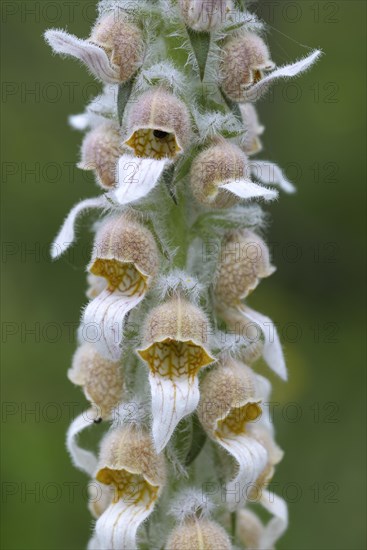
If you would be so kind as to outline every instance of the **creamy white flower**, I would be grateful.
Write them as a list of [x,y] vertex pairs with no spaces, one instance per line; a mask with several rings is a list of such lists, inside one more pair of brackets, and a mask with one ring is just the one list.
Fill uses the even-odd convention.
[[62,30],[50,29],[46,31],[45,38],[55,53],[79,59],[97,79],[110,84],[122,83],[130,79],[142,63],[144,56],[144,46],[141,30],[123,16],[121,11],[117,10],[111,12],[96,22],[89,39],[83,40]]
[[264,387],[261,381],[261,377],[257,375],[248,367],[234,360],[228,360],[224,363],[221,363],[207,374],[201,384],[201,397],[198,409],[199,418],[204,428],[212,439],[233,456],[237,463],[237,472],[234,478],[226,484],[226,502],[231,509],[235,509],[248,498],[251,488],[266,467],[268,460],[268,453],[266,448],[256,437],[255,428],[250,424],[255,422],[261,414],[262,391]]
[[139,223],[124,215],[109,218],[99,229],[96,236],[92,260],[88,269],[92,274],[104,277],[108,283],[108,287],[90,302],[84,310],[82,331],[84,340],[94,343],[96,348],[101,355],[113,361],[118,361],[122,353],[121,344],[123,333],[124,320],[128,312],[139,304],[143,299],[156,274],[158,267],[158,252],[156,243],[150,231]]
[[165,447],[177,425],[182,418],[192,413],[196,408],[200,398],[198,378],[198,371],[214,361],[205,346],[209,327],[208,322],[203,312],[197,307],[179,297],[171,300],[153,309],[146,320],[144,334],[144,349],[137,350],[140,356],[148,365],[152,400],[152,410],[153,424],[152,429],[153,439],[158,452]]
[[140,526],[151,514],[164,486],[166,477],[166,470],[164,457],[155,452],[150,435],[141,430],[131,427],[124,426],[108,433],[102,443],[96,478],[99,482],[112,486],[115,491],[115,497],[110,505],[98,519],[95,528],[95,536],[99,545],[99,550],[132,550],[136,548],[136,535]]
[[262,199],[267,201],[276,199],[278,195],[277,191],[263,187],[250,180],[251,172],[247,157],[243,151],[236,145],[219,137],[216,143],[203,151],[195,158],[192,164],[190,176],[191,189],[196,200],[206,206],[213,208],[227,208],[236,204],[239,200]]
[[159,160],[167,158],[173,160],[183,153],[190,143],[192,137],[190,115],[187,107],[181,99],[170,92],[163,86],[156,86],[143,93],[132,103],[127,116],[127,137],[124,143],[132,149],[137,157]]

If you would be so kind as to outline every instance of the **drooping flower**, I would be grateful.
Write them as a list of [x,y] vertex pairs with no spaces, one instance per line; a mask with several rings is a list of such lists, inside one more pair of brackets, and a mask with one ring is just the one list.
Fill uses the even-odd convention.
[[265,490],[263,494],[262,504],[267,511],[273,516],[267,524],[264,524],[253,511],[247,508],[238,511],[237,516],[237,536],[240,542],[247,548],[255,550],[274,550],[276,543],[286,530],[288,525],[288,512],[286,504],[283,499],[271,492]]
[[216,208],[229,208],[242,199],[248,199],[261,198],[265,200],[274,200],[277,196],[277,192],[258,185],[250,180],[250,169],[246,155],[239,147],[223,139],[219,139],[217,143],[209,147],[198,155],[192,164],[190,177],[191,189],[196,200],[207,207]]
[[92,30],[90,38],[86,40],[82,40],[64,31],[53,29],[46,30],[45,37],[55,53],[74,57],[82,61],[96,78],[107,83],[123,83],[130,79],[142,64],[144,58],[145,48],[142,31],[120,10],[113,10],[98,21]]
[[267,246],[260,236],[249,230],[235,231],[227,235],[223,241],[219,264],[217,268],[214,291],[216,297],[220,303],[230,306],[236,306],[254,290],[262,279],[268,277],[274,273],[275,269],[271,264],[269,251]]
[[128,137],[125,142],[134,152],[137,157],[148,158],[157,160],[168,159],[174,160],[190,144],[191,126],[189,112],[184,102],[163,87],[158,86],[142,94],[132,105],[127,118]]
[[201,550],[205,549],[216,550],[231,550],[232,546],[228,535],[224,529],[216,522],[206,519],[194,518],[187,519],[180,525],[175,528],[171,533],[165,545],[165,550]]
[[195,410],[200,399],[198,376],[199,370],[215,361],[206,347],[208,338],[209,326],[208,320],[202,310],[178,296],[153,309],[146,319],[144,333],[144,348],[137,351],[139,355],[147,364],[149,368],[149,377],[152,399],[152,415],[153,419],[152,432],[155,445],[158,451],[163,450],[180,420]]
[[257,427],[256,436],[259,441],[267,449],[268,455],[268,462],[251,489],[249,496],[249,501],[261,504],[273,517],[265,526],[252,511],[246,508],[237,512],[238,521],[237,526],[237,531],[240,541],[249,548],[260,549],[273,549],[275,544],[285,531],[288,523],[288,512],[286,502],[267,487],[273,477],[275,466],[279,463],[283,456],[283,452],[277,445],[274,440],[273,429],[270,419],[266,419],[266,421]]
[[[138,222],[123,214],[108,219],[98,230],[95,240],[92,259],[88,268],[93,275],[104,277],[108,283],[107,288],[88,304],[83,315],[83,329],[84,339],[94,342],[99,354],[113,361],[117,361],[120,357],[122,351],[120,347],[124,320],[128,312],[135,307],[142,301],[158,270],[158,249],[153,236],[150,231]],[[90,335],[90,328],[97,330],[97,334]]]
[[245,153],[249,156],[259,153],[262,149],[262,144],[260,140],[260,136],[264,133],[265,127],[261,125],[259,121],[257,112],[253,104],[249,103],[245,103],[240,105],[240,109],[245,131],[244,140],[242,146]]
[[264,340],[262,351],[263,358],[271,369],[284,380],[287,380],[287,369],[281,343],[276,326],[270,318],[252,309],[246,305],[239,305],[238,310],[243,317],[251,322],[254,326],[259,328]]
[[96,407],[98,416],[104,419],[110,418],[112,411],[120,402],[122,398],[124,389],[124,384],[121,366],[119,363],[106,359],[99,354],[93,344],[85,343],[79,347],[74,355],[71,368],[68,372],[68,377],[73,383],[82,387],[84,391],[86,398]]
[[307,57],[295,63],[275,69],[275,65],[270,58],[268,47],[259,35],[249,32],[230,37],[224,45],[221,61],[221,67],[222,89],[231,100],[240,103],[257,100],[268,88],[269,84],[276,79],[296,76],[309,68],[322,53],[317,50]]
[[248,367],[236,361],[228,359],[210,371],[203,380],[200,387],[201,397],[198,409],[198,415],[201,423],[211,439],[217,443],[233,456],[237,463],[237,472],[235,476],[226,486],[226,502],[232,510],[248,499],[248,492],[266,467],[268,460],[268,454],[265,447],[255,436],[252,424],[256,422],[262,413],[261,402],[268,391],[268,385],[263,378],[256,374]]
[[117,184],[117,163],[122,154],[121,138],[118,124],[112,122],[108,122],[100,125],[87,133],[83,141],[81,153],[81,160],[77,167],[84,170],[94,170],[97,176],[98,181],[102,188],[109,189]]
[[154,509],[155,504],[161,493],[166,480],[166,468],[164,456],[156,453],[150,435],[142,429],[134,426],[123,426],[113,430],[107,434],[102,442],[98,466],[95,477],[100,483],[114,487],[113,501],[97,520],[95,530],[95,534],[100,550],[131,550],[136,548],[136,536],[139,526],[147,519]]
[[233,9],[233,0],[179,0],[179,3],[182,16],[186,24],[194,30],[199,31],[211,31],[220,28],[225,22],[229,14]]
[[272,70],[275,66],[270,57],[269,49],[261,37],[253,33],[248,32],[232,38],[228,39],[223,48],[223,52],[221,60],[222,88],[228,97],[235,101],[240,102],[244,102],[244,91],[250,86],[255,84],[263,78],[265,72]]

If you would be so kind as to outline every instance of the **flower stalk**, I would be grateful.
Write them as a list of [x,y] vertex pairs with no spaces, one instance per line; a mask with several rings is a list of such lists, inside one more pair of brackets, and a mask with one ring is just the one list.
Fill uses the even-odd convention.
[[[68,373],[70,381],[81,387],[89,404],[88,410],[71,422],[66,441],[73,463],[95,481],[100,492],[99,502],[89,502],[89,508],[96,521],[88,549],[121,550],[159,548],[175,550],[188,549],[273,548],[288,525],[286,502],[272,493],[269,485],[283,454],[275,442],[274,429],[268,410],[272,384],[257,372],[257,362],[263,358],[273,372],[285,380],[287,373],[282,347],[273,321],[248,306],[252,294],[274,271],[264,236],[263,216],[256,202],[276,200],[281,192],[294,192],[294,187],[274,163],[254,158],[262,150],[264,129],[254,105],[276,79],[293,77],[309,68],[321,53],[317,51],[295,63],[277,68],[262,34],[262,23],[246,10],[243,2],[228,0],[157,0],[153,1],[100,0],[98,18],[85,41],[61,30],[49,29],[44,36],[55,53],[78,59],[104,87],[82,114],[71,117],[70,125],[84,132],[79,169],[93,171],[100,194],[73,206],[52,246],[52,258],[57,258],[75,243],[78,218],[89,208],[99,212],[87,275],[87,298],[78,332],[78,347]],[[79,446],[78,434],[102,421],[106,431],[98,455]],[[256,514],[260,505],[273,516],[265,525]]]

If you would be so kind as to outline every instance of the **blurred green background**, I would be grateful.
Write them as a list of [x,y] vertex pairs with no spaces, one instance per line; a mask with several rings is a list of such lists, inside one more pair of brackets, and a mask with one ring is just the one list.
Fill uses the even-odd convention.
[[[276,161],[298,185],[296,196],[282,196],[280,202],[268,208],[273,218],[267,238],[273,245],[277,274],[262,284],[250,304],[278,321],[289,365],[290,379],[286,385],[274,380],[275,419],[279,442],[287,451],[274,479],[290,506],[290,527],[278,548],[293,550],[364,549],[364,448],[365,389],[364,368],[364,227],[365,179],[364,169],[365,1],[306,1],[291,2],[259,2],[252,7],[269,24],[269,41],[274,61],[281,64],[308,53],[303,45],[322,48],[326,54],[312,71],[291,83],[277,85],[271,94],[258,104],[261,120],[266,126],[263,158]],[[49,245],[66,213],[78,199],[97,194],[92,179],[75,168],[82,135],[67,126],[67,115],[80,112],[99,87],[76,62],[54,58],[41,37],[45,29],[55,25],[85,37],[95,16],[94,2],[27,2],[2,2],[2,228],[3,309],[2,326],[2,484],[2,549],[79,549],[85,546],[90,530],[90,516],[86,508],[85,477],[72,467],[64,447],[65,431],[73,414],[86,406],[79,392],[67,381],[66,374],[75,345],[72,328],[78,321],[85,290],[84,266],[88,256],[79,245],[76,257],[51,264],[48,255]],[[81,246],[90,242],[90,218],[85,218],[80,228]]]

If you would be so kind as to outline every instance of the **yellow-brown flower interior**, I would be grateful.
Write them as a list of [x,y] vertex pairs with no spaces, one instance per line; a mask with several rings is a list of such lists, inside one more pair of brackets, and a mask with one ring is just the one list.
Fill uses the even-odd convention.
[[226,417],[218,421],[216,433],[220,437],[224,437],[246,433],[246,425],[248,422],[255,421],[261,414],[261,406],[257,403],[249,403],[239,407],[232,407]]
[[102,468],[97,475],[97,480],[102,483],[113,486],[115,494],[112,502],[116,503],[123,498],[126,503],[136,505],[143,502],[147,507],[158,498],[159,487],[151,485],[142,475],[131,473],[123,469],[120,470],[107,468]]
[[186,376],[191,378],[196,376],[199,370],[203,367],[213,362],[213,359],[203,347],[190,340],[186,341],[181,341],[167,338],[164,340],[153,344],[144,350],[139,351],[140,356],[147,362],[152,373],[169,379]]
[[135,266],[133,263],[127,262],[121,262],[115,259],[101,259],[97,258],[93,263],[89,271],[94,275],[104,277],[108,283],[108,290],[111,291],[118,289],[125,294],[129,296],[132,296],[143,293],[146,289],[147,285],[147,277],[142,274]]
[[135,156],[143,158],[152,158],[156,160],[160,160],[164,158],[175,158],[181,149],[177,142],[175,134],[161,129],[147,128],[141,128],[143,129],[136,130],[126,143],[130,147],[134,150]]

